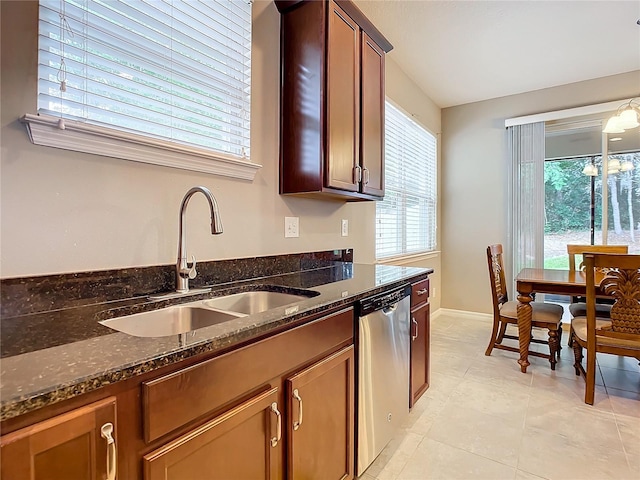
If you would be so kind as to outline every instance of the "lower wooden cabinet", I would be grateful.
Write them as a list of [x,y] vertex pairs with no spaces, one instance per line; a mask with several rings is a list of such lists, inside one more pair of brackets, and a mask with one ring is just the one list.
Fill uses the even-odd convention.
[[[353,307],[305,319],[299,325],[215,356],[192,359],[110,385],[60,404],[55,404],[3,423],[5,434],[0,439],[2,459],[0,470],[2,480],[131,480],[303,479],[333,480],[354,478],[354,314]],[[116,439],[116,410],[120,423]],[[112,443],[105,429],[111,429]]]
[[[145,443],[153,445],[142,458],[144,480],[167,480],[288,479],[330,480],[349,479],[354,477],[354,390],[353,308],[349,308],[319,318],[306,324],[203,362],[142,382],[142,413]],[[217,413],[205,421],[208,411]]]
[[116,476],[116,401],[115,397],[110,397],[71,411],[3,436],[0,441],[0,453],[2,460],[0,465],[1,479],[6,480],[114,480]]
[[288,479],[306,479],[333,480],[354,478],[354,412],[355,408],[354,393],[354,347],[350,346],[316,363],[287,379],[286,384],[289,416],[287,420],[288,446]]
[[143,457],[145,480],[242,479],[275,479],[284,477],[283,445],[288,445],[286,452],[287,478],[328,480],[349,479],[354,478],[354,349],[351,345],[284,379],[287,401],[286,407],[278,402],[278,386],[254,397]]
[[274,388],[258,395],[151,453],[143,458],[145,480],[239,479],[275,479],[280,477],[280,464],[283,424],[282,409],[278,404],[278,388]]
[[410,406],[411,408],[429,387],[429,369],[430,317],[429,302],[411,311],[411,329],[412,335],[411,340],[410,391]]

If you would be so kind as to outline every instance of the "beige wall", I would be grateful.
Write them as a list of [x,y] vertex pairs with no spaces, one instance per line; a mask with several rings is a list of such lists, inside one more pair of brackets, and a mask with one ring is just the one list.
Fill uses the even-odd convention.
[[486,258],[486,246],[493,243],[507,244],[507,218],[505,210],[507,178],[506,132],[503,120],[508,118],[605,102],[638,96],[640,85],[640,71],[629,73],[444,109],[442,111],[442,219],[442,307],[479,312],[491,312],[491,307]]
[[[355,261],[366,263],[375,262],[375,206],[373,202],[345,203],[278,196],[279,15],[272,1],[255,1],[254,8],[252,75],[252,161],[263,165],[253,182],[242,181],[111,158],[31,145],[24,126],[16,120],[23,114],[36,112],[37,2],[2,2],[1,155],[1,215],[0,274],[3,278],[44,274],[173,263],[176,257],[179,204],[186,191],[195,184],[210,187],[218,202],[224,226],[224,235],[211,237],[206,202],[197,195],[190,203],[187,217],[188,251],[202,261],[341,248],[355,248]],[[435,133],[440,132],[440,111],[389,58],[387,88],[391,99],[418,117],[424,125]],[[285,216],[300,216],[300,238],[291,239],[283,237]],[[349,237],[340,237],[340,225],[343,218],[349,220]]]

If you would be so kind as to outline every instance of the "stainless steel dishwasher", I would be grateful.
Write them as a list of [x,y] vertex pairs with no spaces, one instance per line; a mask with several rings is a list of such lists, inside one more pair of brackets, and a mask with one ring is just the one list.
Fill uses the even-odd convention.
[[357,475],[360,476],[373,461],[391,439],[398,428],[409,414],[410,315],[410,286],[405,287],[364,299],[359,302],[359,316],[358,329],[356,333],[358,349],[358,391],[357,414],[358,431],[357,442]]

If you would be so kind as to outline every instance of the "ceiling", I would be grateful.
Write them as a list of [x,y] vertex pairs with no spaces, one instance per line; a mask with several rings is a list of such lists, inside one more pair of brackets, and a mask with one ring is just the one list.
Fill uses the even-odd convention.
[[640,0],[562,1],[533,0],[507,1],[355,0],[356,4],[395,47],[389,55],[412,80],[441,108],[531,91],[640,69],[640,26],[636,23],[640,17]]

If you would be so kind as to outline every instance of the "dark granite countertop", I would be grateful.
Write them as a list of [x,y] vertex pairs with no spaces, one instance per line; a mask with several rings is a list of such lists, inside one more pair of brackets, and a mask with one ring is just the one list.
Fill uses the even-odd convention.
[[[273,330],[295,323],[305,316],[332,308],[351,305],[360,298],[425,278],[434,270],[421,268],[355,264],[348,262],[331,262],[326,266],[259,278],[212,284],[212,293],[173,300],[151,301],[145,296],[54,309],[43,312],[30,312],[12,316],[3,311],[3,357],[0,364],[0,420],[5,420],[31,411],[206,352],[214,352],[261,337]],[[187,334],[152,338],[135,337],[115,331],[97,322],[105,319],[226,294],[255,289],[283,290],[292,289],[312,290],[319,295],[302,299],[297,303],[196,330]]]

